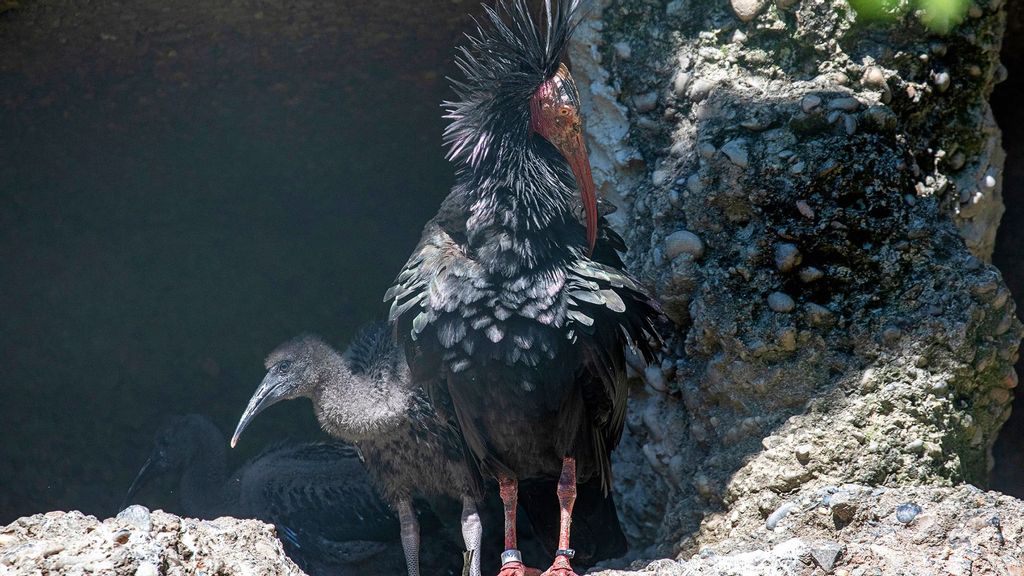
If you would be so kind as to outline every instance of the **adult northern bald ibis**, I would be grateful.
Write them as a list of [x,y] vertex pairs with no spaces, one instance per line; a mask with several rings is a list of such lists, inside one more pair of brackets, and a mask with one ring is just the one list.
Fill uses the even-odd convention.
[[476,506],[480,491],[478,473],[467,457],[457,430],[437,417],[423,389],[409,380],[407,364],[396,346],[391,329],[381,323],[368,326],[359,332],[343,355],[317,337],[306,334],[280,345],[266,359],[267,374],[244,411],[231,442],[232,447],[252,419],[269,406],[283,400],[302,397],[310,398],[319,421],[328,434],[359,447],[376,487],[397,512],[409,576],[420,576],[420,530],[413,499],[447,496],[462,503],[462,535],[471,559],[467,566],[470,576],[479,576],[482,526]]
[[655,325],[661,310],[645,288],[625,271],[618,253],[622,240],[598,217],[594,186],[583,138],[579,93],[561,57],[573,30],[577,2],[546,1],[543,33],[523,0],[513,0],[494,9],[485,6],[487,17],[461,49],[456,61],[465,78],[451,81],[457,98],[447,104],[449,159],[457,165],[456,184],[435,217],[425,227],[419,243],[384,299],[392,304],[390,316],[403,343],[413,378],[428,390],[436,409],[455,415],[466,444],[484,472],[497,478],[506,513],[502,576],[525,573],[516,545],[515,516],[519,482],[557,479],[559,531],[555,560],[545,574],[571,576],[570,526],[578,483],[599,482],[606,495],[611,481],[610,455],[623,430],[627,395],[624,349],[632,345],[649,361],[658,340]]

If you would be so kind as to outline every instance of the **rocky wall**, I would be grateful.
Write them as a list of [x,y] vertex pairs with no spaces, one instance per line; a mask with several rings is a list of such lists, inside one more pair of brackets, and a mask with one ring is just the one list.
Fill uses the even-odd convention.
[[930,31],[912,10],[894,21],[863,22],[845,1],[705,2],[604,2],[592,12],[572,52],[574,68],[588,86],[593,156],[600,189],[621,208],[616,216],[631,245],[631,264],[656,290],[676,328],[660,366],[645,370],[646,389],[636,395],[619,469],[620,487],[634,536],[667,553],[691,553],[708,544],[729,552],[757,548],[766,520],[794,494],[849,483],[873,486],[952,486],[987,482],[993,441],[1010,412],[1021,329],[1009,291],[989,261],[1000,215],[1003,153],[987,97],[1006,73],[998,58],[1005,15],[1000,1],[971,4],[963,23],[946,36]]

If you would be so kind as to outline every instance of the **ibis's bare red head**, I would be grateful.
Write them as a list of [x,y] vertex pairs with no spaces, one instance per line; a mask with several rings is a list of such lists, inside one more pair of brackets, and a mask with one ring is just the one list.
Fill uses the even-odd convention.
[[579,95],[575,83],[565,65],[561,64],[554,76],[543,83],[530,98],[530,129],[547,140],[566,158],[573,172],[580,192],[586,220],[586,234],[588,250],[592,252],[596,241],[597,231],[597,214],[595,187],[584,139]]

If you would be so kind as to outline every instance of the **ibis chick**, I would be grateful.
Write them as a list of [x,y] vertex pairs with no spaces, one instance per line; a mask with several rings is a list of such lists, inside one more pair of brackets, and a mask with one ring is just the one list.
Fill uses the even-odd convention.
[[241,418],[232,441],[233,446],[242,432],[257,413],[282,400],[304,397],[312,400],[315,413],[322,427],[333,437],[355,444],[362,453],[367,469],[384,498],[398,512],[401,537],[409,576],[420,576],[420,530],[412,499],[448,496],[462,503],[462,533],[470,559],[470,575],[479,576],[482,527],[476,505],[480,491],[477,472],[469,466],[462,440],[455,426],[437,414],[422,388],[412,384],[407,364],[395,345],[390,330],[384,324],[375,324],[361,331],[345,353],[341,354],[315,335],[300,336],[278,347],[266,359],[267,373]]

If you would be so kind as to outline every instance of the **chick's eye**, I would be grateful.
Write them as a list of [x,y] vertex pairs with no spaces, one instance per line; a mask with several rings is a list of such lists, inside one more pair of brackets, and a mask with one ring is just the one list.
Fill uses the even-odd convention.
[[281,373],[287,373],[291,366],[291,362],[289,361],[283,361],[278,364],[278,372]]

